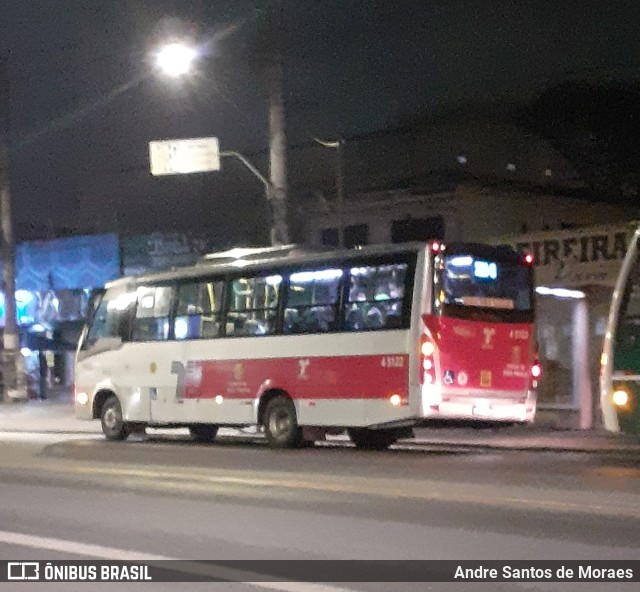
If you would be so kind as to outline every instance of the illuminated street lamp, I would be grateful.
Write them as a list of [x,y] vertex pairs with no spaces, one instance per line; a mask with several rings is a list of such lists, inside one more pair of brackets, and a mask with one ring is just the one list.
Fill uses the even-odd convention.
[[181,43],[171,43],[161,48],[156,57],[156,64],[163,73],[169,76],[176,78],[189,73],[198,55],[196,49],[185,44]]
[[[282,73],[282,66],[279,54],[270,55],[265,67],[269,109],[270,180],[266,186],[267,199],[271,207],[272,218],[271,245],[281,245],[291,243],[288,223],[287,200],[288,189],[287,170],[287,148],[286,144]],[[174,78],[184,76],[190,72],[194,63],[200,56],[196,49],[184,43],[170,43],[161,48],[156,55],[156,64],[161,72]],[[243,157],[239,159],[256,175],[256,169]],[[234,152],[226,154],[237,157],[242,156]],[[262,182],[262,176],[258,175]]]

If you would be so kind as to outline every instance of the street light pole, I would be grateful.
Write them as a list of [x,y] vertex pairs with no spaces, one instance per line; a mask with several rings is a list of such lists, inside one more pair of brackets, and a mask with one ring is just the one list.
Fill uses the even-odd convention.
[[341,248],[345,248],[345,231],[344,208],[345,179],[344,158],[345,140],[341,138],[337,142],[337,170],[336,174],[338,209],[339,246]]
[[9,80],[7,68],[7,60],[0,56],[0,219],[2,234],[2,285],[5,301],[5,323],[3,337],[3,396],[5,403],[17,399],[26,398],[26,381],[24,371],[24,365],[20,352],[19,336],[16,312],[15,289],[15,246],[12,222],[9,170],[8,142],[9,128]]
[[324,141],[314,137],[316,142],[325,147],[336,149],[337,158],[336,161],[336,183],[337,205],[336,209],[338,221],[338,246],[343,249],[345,245],[345,228],[344,209],[345,187],[345,148],[346,142],[343,137],[335,141]]
[[269,112],[270,181],[271,186],[268,200],[271,206],[272,216],[271,245],[277,245],[289,244],[291,239],[289,230],[288,211],[287,146],[285,127],[285,112],[283,96],[283,69],[280,48],[280,23],[282,7],[280,0],[272,4],[272,17],[267,34],[270,38],[267,49],[265,64],[266,89],[268,94]]

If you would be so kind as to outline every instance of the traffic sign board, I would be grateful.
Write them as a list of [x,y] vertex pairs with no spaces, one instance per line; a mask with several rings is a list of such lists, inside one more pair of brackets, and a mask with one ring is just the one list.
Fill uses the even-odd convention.
[[220,156],[218,139],[214,137],[177,140],[151,141],[149,145],[151,172],[153,176],[185,174],[214,171],[220,170]]

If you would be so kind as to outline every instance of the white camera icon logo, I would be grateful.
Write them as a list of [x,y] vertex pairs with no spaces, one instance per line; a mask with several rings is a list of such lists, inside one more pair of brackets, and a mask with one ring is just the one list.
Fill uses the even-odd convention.
[[8,569],[7,580],[39,580],[39,562],[8,562]]

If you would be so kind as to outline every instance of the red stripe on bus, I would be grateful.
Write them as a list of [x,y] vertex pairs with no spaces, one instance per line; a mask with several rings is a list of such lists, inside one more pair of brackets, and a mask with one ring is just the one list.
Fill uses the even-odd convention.
[[394,393],[407,398],[409,379],[408,373],[409,357],[406,353],[386,355],[307,357],[276,358],[272,359],[204,360],[190,362],[187,367],[184,396],[188,399],[210,399],[220,395],[234,399],[245,399],[257,397],[268,389],[282,389],[295,399],[387,399]]

